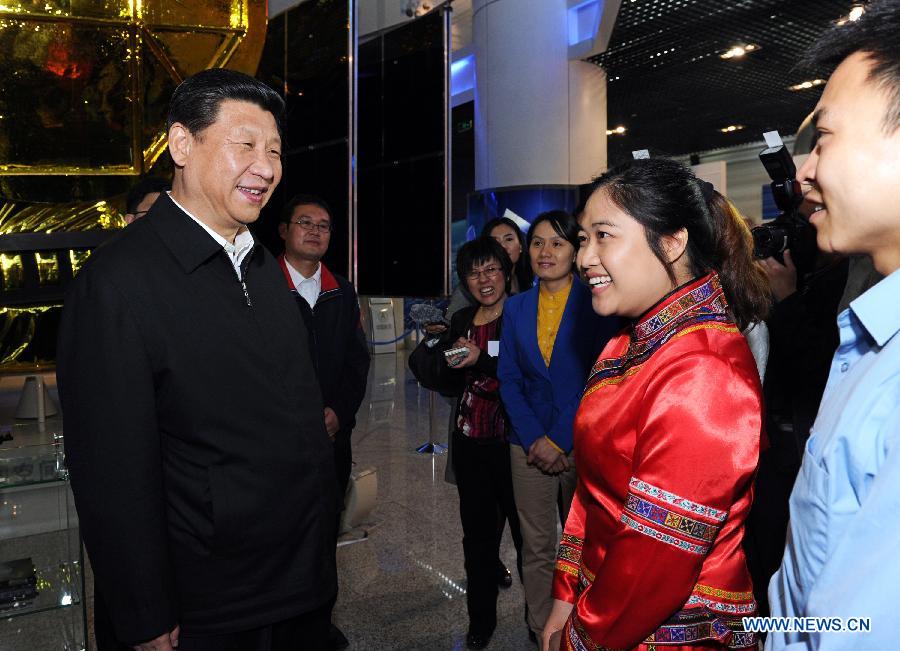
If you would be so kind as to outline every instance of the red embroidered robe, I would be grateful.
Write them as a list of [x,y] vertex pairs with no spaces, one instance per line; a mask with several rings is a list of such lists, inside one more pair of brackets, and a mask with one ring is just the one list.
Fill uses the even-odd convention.
[[758,461],[762,422],[762,396],[757,370],[748,345],[727,312],[727,303],[717,274],[709,274],[674,291],[609,343],[593,368],[573,428],[579,481],[559,551],[553,596],[575,604],[562,636],[561,650],[681,648],[756,648],[756,636],[743,630],[740,618],[757,612],[741,542]]

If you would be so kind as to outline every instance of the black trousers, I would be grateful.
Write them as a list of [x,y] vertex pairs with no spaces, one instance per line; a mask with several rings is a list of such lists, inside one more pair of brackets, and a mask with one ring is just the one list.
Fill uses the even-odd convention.
[[[326,651],[332,602],[315,610],[290,619],[250,630],[227,634],[207,636],[190,636],[182,633],[179,638],[179,651]],[[95,632],[98,651],[131,651],[132,647],[119,642],[115,637],[105,604],[101,595],[98,592],[95,596]]]
[[181,635],[178,650],[183,651],[326,651],[330,608],[321,607],[317,610],[289,619],[266,626],[237,633],[212,636],[193,637]]
[[496,627],[496,604],[498,592],[497,567],[502,530],[498,525],[504,517],[509,523],[511,534],[518,553],[521,548],[521,534],[513,494],[508,443],[503,441],[471,439],[456,431],[453,435],[453,461],[460,501],[460,514],[463,530],[463,544],[467,582],[467,604],[470,632],[481,635],[490,635]]

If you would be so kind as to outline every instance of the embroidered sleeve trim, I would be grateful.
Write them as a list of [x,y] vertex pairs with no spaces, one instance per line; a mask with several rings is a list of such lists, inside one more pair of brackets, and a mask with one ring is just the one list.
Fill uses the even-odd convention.
[[626,510],[644,519],[672,530],[682,535],[702,542],[713,543],[720,527],[698,521],[670,510],[632,494],[628,494],[625,506]]
[[705,505],[691,501],[679,496],[647,483],[633,476],[629,483],[630,491],[641,493],[672,505],[696,515],[709,518],[719,522],[724,522],[727,517],[727,512]]
[[582,550],[584,541],[580,538],[569,534],[563,534],[557,554],[556,570],[568,574],[578,578],[582,554]]
[[621,522],[630,528],[642,534],[687,552],[702,555],[708,554],[709,546],[692,543],[660,531],[637,521],[623,513],[620,518]]
[[557,560],[556,570],[576,577],[580,577],[580,573],[577,567],[573,567],[566,563]]

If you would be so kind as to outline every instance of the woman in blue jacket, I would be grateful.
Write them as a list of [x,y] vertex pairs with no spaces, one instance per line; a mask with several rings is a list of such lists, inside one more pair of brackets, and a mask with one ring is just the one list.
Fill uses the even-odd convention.
[[530,632],[539,637],[553,605],[551,590],[558,541],[557,524],[565,521],[577,480],[572,459],[572,424],[590,367],[616,328],[617,320],[597,316],[592,309],[590,291],[572,272],[578,244],[578,223],[565,211],[550,211],[537,217],[528,232],[527,245],[532,267],[539,282],[536,287],[507,299],[503,314],[498,371],[501,396],[511,423],[510,450],[514,494],[523,538],[523,576]]

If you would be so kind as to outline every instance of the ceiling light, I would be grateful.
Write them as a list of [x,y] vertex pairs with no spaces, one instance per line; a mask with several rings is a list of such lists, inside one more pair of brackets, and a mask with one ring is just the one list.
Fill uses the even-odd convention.
[[606,132],[607,136],[616,135],[624,135],[627,131],[625,127],[621,125],[613,129],[607,129]]
[[729,126],[719,129],[723,133],[729,133],[737,131],[744,129],[744,125],[729,125]]
[[789,90],[796,91],[806,90],[825,84],[827,80],[821,79],[811,80],[805,81],[789,87]]
[[755,51],[759,49],[759,45],[750,44],[742,45],[734,46],[725,52],[720,54],[720,58],[725,59],[739,58],[744,56],[747,53]]
[[862,5],[854,5],[847,16],[837,21],[836,25],[840,26],[845,24],[849,22],[854,22],[858,20],[865,12],[865,7]]

